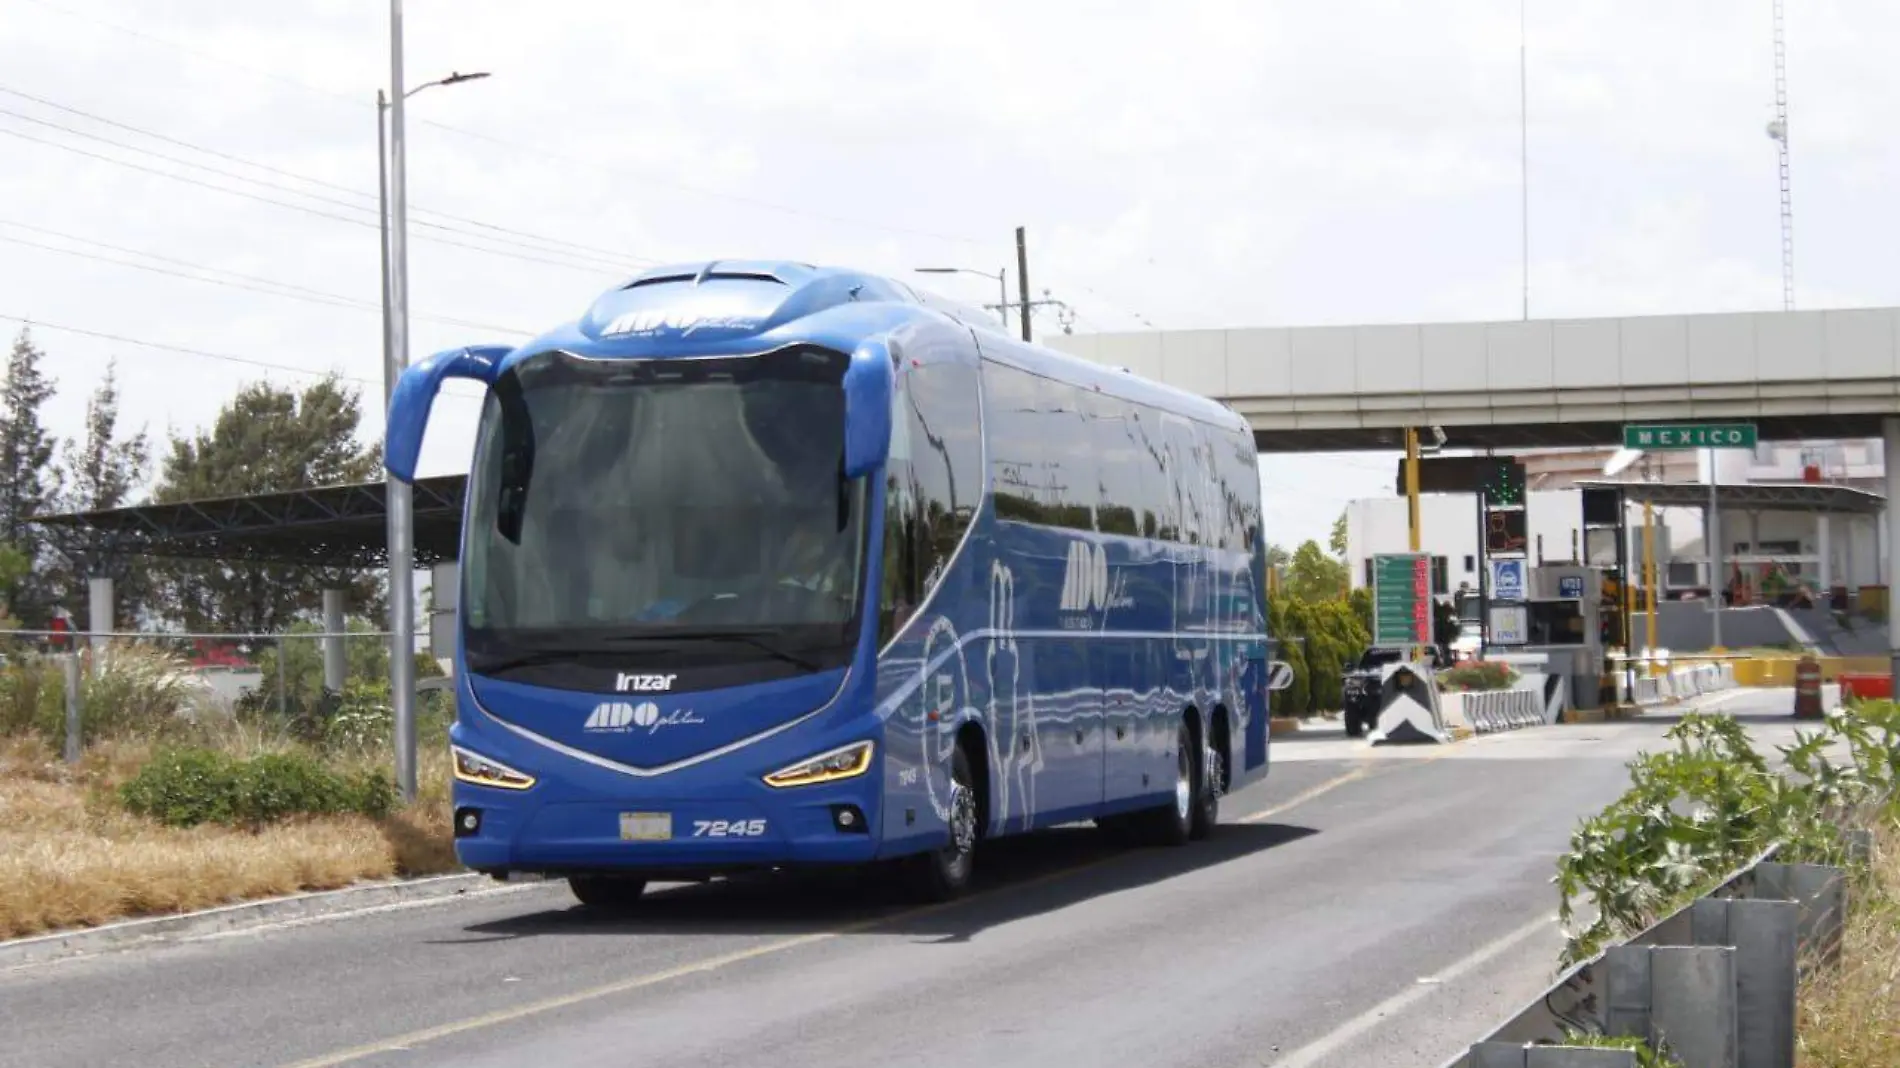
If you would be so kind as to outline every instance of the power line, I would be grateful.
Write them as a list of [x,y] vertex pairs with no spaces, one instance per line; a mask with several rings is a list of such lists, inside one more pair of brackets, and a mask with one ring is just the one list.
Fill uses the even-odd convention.
[[[82,118],[234,163],[341,192],[373,203],[378,200],[377,194],[221,151],[132,124],[112,119],[1,85],[0,92]],[[619,251],[501,226],[483,221],[412,205],[410,212],[432,215],[473,226],[564,248],[594,252],[615,259],[627,258]],[[1,113],[162,158],[169,158],[147,150],[125,145],[43,120],[0,109]],[[186,162],[190,166],[204,166]]]
[[[429,119],[417,119],[420,124],[549,159],[555,159],[632,179],[640,183],[750,206],[755,208],[881,231],[899,233],[976,246],[988,245],[992,242],[961,235],[953,235],[815,211],[781,203],[659,179],[591,159],[574,156]],[[46,0],[27,0],[27,2],[137,38],[330,98],[358,105],[362,103],[353,97],[191,47],[175,41],[78,12]]]
[[[321,378],[331,377],[379,387],[381,383],[365,377],[307,368],[158,342],[1,313],[0,320],[17,323],[29,328],[50,330],[161,351],[187,355],[230,363]],[[441,394],[463,399],[480,400],[481,396],[454,392],[444,389]]]
[[[0,128],[0,135],[57,148],[72,153],[217,192],[295,211],[316,217],[377,229],[379,225],[376,221],[349,217],[307,206],[274,199],[242,190],[231,189],[187,176],[176,174],[127,160],[117,159],[81,148],[11,130]],[[547,259],[506,250],[469,244],[422,233],[417,238],[438,244],[527,262],[531,262],[594,274],[602,274],[604,267]]]
[[1151,329],[1159,329],[1148,317],[1137,311],[1132,311],[1111,299],[1096,289],[1087,285],[1079,283],[1070,283],[1076,287],[1094,296],[1110,310],[1134,320]]
[[[320,203],[373,215],[372,207],[301,190],[129,144],[9,110],[0,107],[0,114],[157,159],[279,192],[308,198]],[[546,248],[506,239],[491,237],[444,224],[416,219],[415,226],[486,240],[532,252],[568,256],[576,261],[594,263],[620,271],[631,270],[625,262],[630,256],[617,262],[578,253],[570,253],[564,248]],[[54,143],[56,147],[74,150],[69,146]]]
[[[188,274],[184,272],[74,249],[68,249],[0,234],[0,240],[13,244],[146,271],[157,274],[331,306],[380,312],[382,306],[373,302],[272,280],[160,256],[0,219],[0,226],[14,226],[108,249],[170,262],[198,271],[230,273],[239,279],[252,279],[265,285]],[[498,333],[533,336],[533,332],[466,320],[418,313],[415,317],[438,323]],[[283,287],[276,290],[265,286]]]

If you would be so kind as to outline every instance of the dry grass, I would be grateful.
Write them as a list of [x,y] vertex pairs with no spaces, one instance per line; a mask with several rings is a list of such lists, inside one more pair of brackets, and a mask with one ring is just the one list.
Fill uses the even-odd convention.
[[[276,824],[257,832],[208,826],[186,829],[168,828],[125,812],[109,795],[150,754],[149,744],[104,742],[91,748],[78,768],[66,768],[40,739],[0,737],[0,937],[15,937],[145,915],[170,913],[295,892],[338,888],[362,880],[455,871],[449,824],[447,755],[424,751],[418,803],[382,821],[358,817],[310,819]],[[269,739],[227,733],[220,747],[253,752],[278,746]]]
[[1850,909],[1840,967],[1816,970],[1800,992],[1797,1064],[1803,1068],[1888,1068],[1900,1064],[1900,829],[1890,822],[1877,831],[1874,862],[1868,886],[1850,889]]

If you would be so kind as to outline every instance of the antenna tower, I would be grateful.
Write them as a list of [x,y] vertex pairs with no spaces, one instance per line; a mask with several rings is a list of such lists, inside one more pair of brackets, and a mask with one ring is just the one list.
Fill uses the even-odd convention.
[[1773,37],[1775,84],[1775,117],[1769,126],[1769,134],[1777,142],[1778,150],[1782,279],[1784,311],[1794,311],[1793,246],[1793,221],[1792,212],[1784,14],[1784,0],[1773,0]]

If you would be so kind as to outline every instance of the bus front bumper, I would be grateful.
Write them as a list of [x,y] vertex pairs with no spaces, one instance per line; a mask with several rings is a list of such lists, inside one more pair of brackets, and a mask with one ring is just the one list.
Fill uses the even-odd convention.
[[521,790],[467,781],[458,774],[452,790],[455,853],[463,866],[482,872],[559,875],[582,872],[610,872],[684,878],[782,866],[855,864],[876,860],[879,852],[879,773],[875,762],[862,773],[841,780],[774,788],[756,777],[738,781],[729,773],[715,777],[604,781],[600,775],[561,776],[555,768],[535,768],[533,784]]

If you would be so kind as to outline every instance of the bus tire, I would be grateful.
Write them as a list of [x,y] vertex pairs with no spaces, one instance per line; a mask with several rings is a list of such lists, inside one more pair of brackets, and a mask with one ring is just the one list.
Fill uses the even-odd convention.
[[952,755],[952,795],[949,821],[949,840],[945,846],[904,858],[906,880],[911,896],[925,902],[941,902],[956,899],[968,891],[973,874],[976,844],[980,836],[980,803],[979,788],[967,744],[958,744]]
[[619,912],[633,908],[640,900],[647,885],[645,879],[603,875],[578,875],[567,878],[570,890],[585,908],[603,912]]
[[1174,794],[1170,802],[1147,813],[1144,838],[1153,846],[1176,847],[1186,844],[1191,839],[1202,776],[1198,770],[1202,764],[1199,746],[1187,719],[1183,718],[1178,725],[1175,749],[1175,771]]
[[[1197,840],[1207,839],[1219,823],[1219,810],[1222,785],[1225,777],[1225,755],[1221,744],[1210,744],[1203,745],[1200,778],[1190,828],[1190,838]],[[1222,732],[1216,732],[1217,743]]]

